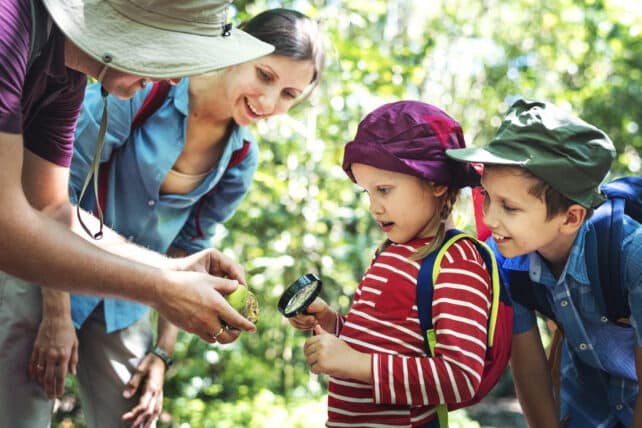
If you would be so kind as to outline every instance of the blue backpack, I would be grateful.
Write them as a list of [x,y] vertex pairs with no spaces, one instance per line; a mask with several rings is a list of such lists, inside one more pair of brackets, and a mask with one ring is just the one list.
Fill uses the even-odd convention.
[[487,349],[481,382],[473,398],[466,402],[451,404],[443,404],[436,406],[439,424],[440,428],[448,428],[448,411],[472,405],[480,401],[497,383],[505,371],[509,361],[512,341],[512,305],[509,295],[501,280],[497,262],[492,250],[485,244],[479,240],[456,229],[452,229],[447,231],[442,245],[426,257],[421,264],[417,280],[417,305],[421,327],[424,334],[424,343],[427,355],[433,356],[436,342],[436,335],[432,323],[432,309],[433,285],[440,271],[442,259],[448,249],[460,239],[470,239],[476,246],[483,259],[491,278],[492,290],[492,303],[488,322]]
[[[607,197],[607,201],[596,208],[592,216],[588,219],[589,231],[586,236],[585,251],[589,278],[600,313],[611,321],[623,326],[628,326],[630,311],[621,275],[623,274],[622,264],[623,220],[625,214],[642,223],[642,177],[627,176],[612,181],[599,187]],[[544,287],[533,287],[527,271],[510,271],[510,290],[513,300],[528,308],[535,310],[556,322],[554,313],[546,296]],[[489,241],[489,245],[493,246],[494,242]],[[498,261],[502,259],[498,254]]]

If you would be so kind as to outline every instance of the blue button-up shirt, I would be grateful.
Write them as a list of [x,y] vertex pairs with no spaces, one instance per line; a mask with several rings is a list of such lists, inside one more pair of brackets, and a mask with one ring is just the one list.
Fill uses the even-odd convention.
[[[258,164],[258,148],[248,128],[237,126],[233,129],[219,162],[199,186],[189,194],[159,194],[160,185],[182,151],[185,143],[188,111],[188,79],[184,79],[176,86],[171,88],[164,104],[137,129],[130,134],[131,123],[151,89],[151,85],[140,91],[130,100],[120,100],[110,95],[108,103],[109,122],[100,161],[106,163],[117,149],[109,170],[106,206],[102,207],[106,224],[131,241],[162,253],[174,246],[192,253],[208,247],[216,226],[231,216],[247,192]],[[99,84],[88,86],[77,128],[70,178],[70,200],[76,203],[95,152],[103,106]],[[108,332],[125,328],[141,318],[148,310],[147,306],[123,300],[71,295],[72,318],[78,329],[98,304],[104,300],[105,320]],[[250,142],[249,151],[242,161],[231,168],[227,168],[233,153],[244,146],[244,141]],[[92,213],[95,209],[95,196],[90,185],[80,206]],[[216,187],[215,191],[200,204],[201,198]]]
[[[502,267],[509,270],[527,270],[534,287],[546,287],[549,301],[557,319],[565,334],[565,342],[561,370],[561,416],[571,415],[565,427],[610,427],[620,423],[631,427],[634,403],[638,393],[634,348],[642,344],[642,225],[625,216],[622,250],[624,287],[628,292],[632,328],[621,327],[611,322],[598,310],[595,297],[589,280],[585,254],[585,240],[589,229],[586,224],[580,229],[562,274],[556,280],[544,260],[536,253],[505,260]],[[525,332],[536,325],[535,312],[514,302],[514,334]]]

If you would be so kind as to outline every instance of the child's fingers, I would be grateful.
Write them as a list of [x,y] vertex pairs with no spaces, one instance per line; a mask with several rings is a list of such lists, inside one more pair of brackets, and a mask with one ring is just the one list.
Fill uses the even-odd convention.
[[314,333],[317,335],[325,334],[329,334],[327,331],[322,328],[320,324],[318,324],[314,326]]
[[317,322],[315,316],[303,315],[298,315],[288,319],[291,325],[296,328],[302,330],[308,330],[312,329]]
[[308,306],[307,310],[306,308],[306,313],[311,315],[319,313],[327,309],[328,307],[327,303],[322,299],[318,297]]

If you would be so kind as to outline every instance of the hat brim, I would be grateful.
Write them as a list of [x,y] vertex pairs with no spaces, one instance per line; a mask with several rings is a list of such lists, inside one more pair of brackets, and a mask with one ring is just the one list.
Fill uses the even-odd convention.
[[196,75],[252,60],[272,53],[274,49],[272,45],[263,42],[238,29],[232,29],[229,36],[212,36],[165,30],[138,23],[127,18],[116,11],[106,1],[58,0],[42,0],[58,27],[76,46],[103,64],[103,56],[108,55],[112,58],[108,66],[127,73],[152,78],[175,78]]
[[519,161],[498,156],[483,148],[469,147],[471,148],[451,149],[446,150],[446,155],[455,160],[474,163],[508,165],[518,165],[523,166],[526,161]]

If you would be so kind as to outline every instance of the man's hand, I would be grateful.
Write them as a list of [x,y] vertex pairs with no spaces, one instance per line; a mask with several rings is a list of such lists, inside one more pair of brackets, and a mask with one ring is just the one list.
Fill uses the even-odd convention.
[[163,361],[158,357],[152,353],[148,353],[141,362],[132,376],[123,392],[123,398],[132,398],[140,387],[141,389],[140,398],[138,404],[132,409],[121,417],[124,422],[129,421],[132,428],[138,428],[142,427],[147,428],[158,418],[162,410],[163,394],[163,387],[166,369]]
[[246,285],[244,268],[222,253],[214,249],[206,249],[185,257],[169,259],[173,269],[183,271],[190,271],[207,273],[212,275],[234,279]]
[[43,387],[49,399],[62,396],[64,392],[64,383],[68,372],[75,376],[78,359],[78,341],[73,324],[69,315],[64,316],[48,317],[43,316],[31,356],[28,369],[30,379],[36,379]]
[[213,249],[207,249],[184,258],[170,259],[175,271],[167,271],[167,286],[157,285],[154,307],[157,311],[175,325],[189,332],[197,335],[206,342],[230,343],[237,339],[241,331],[255,332],[256,328],[254,324],[242,316],[229,305],[223,296],[234,291],[240,282],[245,284],[245,276],[243,268],[228,257]]

